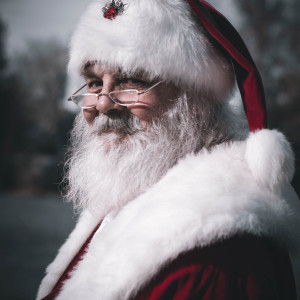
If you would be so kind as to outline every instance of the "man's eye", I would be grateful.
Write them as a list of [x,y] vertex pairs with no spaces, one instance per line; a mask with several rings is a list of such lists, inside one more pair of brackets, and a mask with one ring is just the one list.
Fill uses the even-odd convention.
[[137,87],[137,88],[141,87],[145,87],[149,84],[148,83],[142,80],[134,78],[124,78],[120,79],[120,86],[123,87]]
[[103,84],[102,82],[98,81],[93,81],[89,83],[88,84],[88,88],[90,89],[94,89],[101,88]]

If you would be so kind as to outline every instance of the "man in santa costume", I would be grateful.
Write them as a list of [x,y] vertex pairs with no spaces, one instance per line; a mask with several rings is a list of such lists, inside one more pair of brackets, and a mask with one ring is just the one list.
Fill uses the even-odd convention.
[[[281,132],[266,129],[266,117],[263,87],[259,74],[245,45],[230,23],[215,9],[203,0],[131,0],[123,1],[96,0],[89,6],[72,38],[69,67],[70,75],[84,79],[84,85],[69,98],[81,108],[73,129],[65,179],[69,182],[65,195],[81,213],[76,227],[48,268],[38,292],[37,299],[77,300],[114,299],[177,299],[227,300],[238,299],[258,300],[296,299],[295,282],[288,254],[297,251],[296,242],[299,237],[299,201],[290,185],[294,170],[294,159],[290,145]],[[236,85],[239,89],[243,102],[246,118],[230,102]]]

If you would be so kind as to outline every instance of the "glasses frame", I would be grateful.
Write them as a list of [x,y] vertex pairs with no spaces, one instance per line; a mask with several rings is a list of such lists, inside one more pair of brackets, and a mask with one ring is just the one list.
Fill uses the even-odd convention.
[[[131,89],[116,91],[112,91],[107,94],[103,93],[85,93],[80,95],[85,96],[90,96],[94,95],[97,96],[97,100],[100,96],[107,96],[111,99],[110,100],[117,104],[121,106],[126,106],[135,105],[139,100],[139,96],[146,93],[157,86],[161,83],[163,82],[163,79],[152,86],[140,92],[136,89]],[[114,100],[111,95],[115,94],[113,93],[118,93],[120,92],[136,92],[138,96],[137,100],[135,102],[128,104],[121,103]],[[73,100],[73,97],[78,95],[76,94],[88,85],[86,83],[75,92],[66,100],[71,101],[77,106],[78,106]],[[79,106],[82,109],[88,109],[96,107],[96,105],[92,105],[94,106],[82,107],[84,106]]]

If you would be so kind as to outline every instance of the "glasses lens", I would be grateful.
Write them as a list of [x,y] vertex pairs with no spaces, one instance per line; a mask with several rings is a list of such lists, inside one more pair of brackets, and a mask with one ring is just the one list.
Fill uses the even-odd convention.
[[127,105],[135,103],[138,101],[138,91],[136,90],[129,90],[125,91],[114,91],[109,93],[109,95],[114,102]]
[[76,95],[72,97],[73,102],[78,106],[84,108],[90,108],[95,106],[97,102],[97,95],[81,94],[80,95]]

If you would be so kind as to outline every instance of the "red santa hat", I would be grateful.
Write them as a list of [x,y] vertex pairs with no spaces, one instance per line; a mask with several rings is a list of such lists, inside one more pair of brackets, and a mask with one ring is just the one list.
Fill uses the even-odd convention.
[[263,87],[259,73],[242,39],[226,18],[205,1],[199,0],[114,0],[97,0],[92,3],[84,14],[72,38],[69,65],[69,73],[79,75],[87,62],[98,62],[108,67],[117,69],[121,68],[124,73],[132,74],[141,70],[146,72],[150,78],[159,78],[169,80],[180,86],[197,91],[212,93],[216,101],[225,101],[232,93],[235,78],[240,90],[250,130],[254,131],[266,127],[266,113]]

